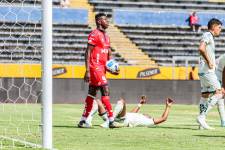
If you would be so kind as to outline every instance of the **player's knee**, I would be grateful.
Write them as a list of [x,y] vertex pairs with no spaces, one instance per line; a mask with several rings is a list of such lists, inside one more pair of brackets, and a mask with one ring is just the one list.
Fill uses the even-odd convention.
[[125,100],[122,98],[120,98],[119,101],[121,103],[124,105],[125,104]]
[[109,87],[107,86],[102,86],[101,88],[101,92],[102,96],[109,96],[110,95],[109,91]]
[[88,95],[92,97],[96,97],[97,93],[95,88],[91,87],[91,89],[89,86]]
[[215,91],[215,94],[218,98],[219,99],[223,98],[223,94],[221,89],[219,89]]
[[222,89],[217,89],[219,90],[216,90],[215,94],[222,95],[224,95],[222,91]]

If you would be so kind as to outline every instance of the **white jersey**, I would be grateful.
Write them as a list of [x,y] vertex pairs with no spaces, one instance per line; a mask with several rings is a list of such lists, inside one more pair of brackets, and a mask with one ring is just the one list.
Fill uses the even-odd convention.
[[[213,65],[216,66],[215,55],[215,45],[213,35],[209,32],[205,32],[207,33],[204,33],[201,39],[201,42],[204,42],[206,45],[206,52],[209,57],[210,60]],[[208,65],[206,61],[201,54],[200,58],[199,71],[199,73],[206,73],[210,72],[215,71],[215,67],[214,69],[209,69]]]
[[222,73],[225,66],[225,54],[221,55],[216,61],[217,66],[216,70],[216,74],[219,81],[222,82]]
[[148,127],[154,125],[154,123],[153,118],[150,118],[140,113],[126,113],[126,116],[124,121],[124,125],[126,126],[133,127],[140,126],[144,126]]

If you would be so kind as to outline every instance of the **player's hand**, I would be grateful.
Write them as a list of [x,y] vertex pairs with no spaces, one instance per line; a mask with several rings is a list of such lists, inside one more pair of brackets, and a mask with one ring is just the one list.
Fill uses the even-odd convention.
[[209,69],[214,69],[214,65],[210,62],[208,63]]
[[169,98],[167,98],[166,101],[166,106],[171,107],[174,101],[173,99]]
[[90,78],[90,74],[89,71],[86,71],[85,73],[84,80],[85,82],[89,82]]
[[107,71],[114,75],[119,75],[120,71],[120,69],[119,69],[115,72],[111,72],[113,71],[107,70]]
[[141,104],[145,104],[146,102],[147,97],[144,95],[142,95],[139,103]]

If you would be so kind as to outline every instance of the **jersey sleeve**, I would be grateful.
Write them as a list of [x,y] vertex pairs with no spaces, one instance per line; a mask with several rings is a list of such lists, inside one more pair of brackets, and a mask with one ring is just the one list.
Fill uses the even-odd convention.
[[93,32],[91,32],[88,37],[88,44],[93,45],[93,46],[97,45],[98,40],[98,36],[97,33]]
[[206,34],[203,34],[200,41],[205,43],[208,44],[209,44],[210,40],[210,39],[209,35],[205,33]]

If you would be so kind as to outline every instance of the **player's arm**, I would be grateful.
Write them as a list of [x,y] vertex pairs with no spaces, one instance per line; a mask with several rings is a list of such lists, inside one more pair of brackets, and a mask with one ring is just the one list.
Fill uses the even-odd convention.
[[171,106],[172,106],[173,100],[169,98],[167,98],[166,103],[166,107],[164,111],[164,112],[160,118],[153,118],[155,124],[159,124],[166,121],[168,117]]
[[108,55],[108,60],[112,59],[112,52],[111,48],[109,48]]
[[131,110],[132,113],[138,113],[141,107],[145,102],[146,104],[146,97],[144,94],[143,97],[142,95],[138,105]]
[[90,58],[90,54],[94,47],[93,45],[89,44],[88,43],[85,53],[85,66],[86,70],[84,78],[84,81],[89,82],[90,77],[89,62]]
[[203,40],[202,42],[200,42],[199,48],[198,48],[200,53],[206,61],[210,69],[214,69],[212,68],[214,67],[206,51],[206,44]]
[[224,66],[222,73],[222,91],[225,95],[225,68]]

